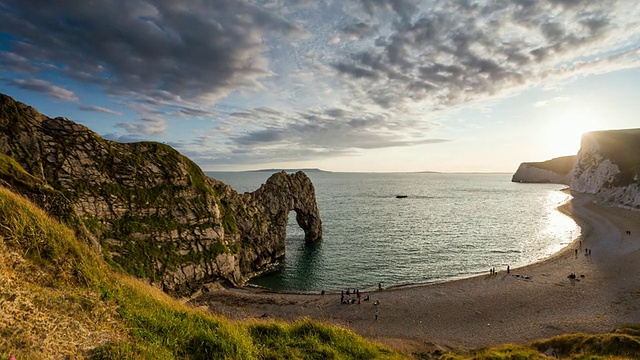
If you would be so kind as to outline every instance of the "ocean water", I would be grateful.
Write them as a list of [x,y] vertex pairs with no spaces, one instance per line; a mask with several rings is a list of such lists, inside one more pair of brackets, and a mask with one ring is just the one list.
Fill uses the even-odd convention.
[[[444,281],[488,272],[493,267],[503,271],[508,264],[512,269],[547,258],[564,247],[580,234],[580,229],[572,219],[557,211],[557,207],[571,197],[560,190],[566,186],[553,184],[530,184],[512,183],[510,174],[384,173],[340,173],[307,171],[314,184],[320,213],[323,223],[323,240],[316,244],[305,244],[303,230],[296,224],[294,211],[290,213],[284,261],[277,271],[252,280],[252,284],[276,290],[303,291],[337,290],[349,288],[374,289],[381,283],[384,287]],[[267,172],[207,172],[210,176],[231,185],[237,192],[254,191],[271,175]],[[405,194],[407,198],[395,198]]]

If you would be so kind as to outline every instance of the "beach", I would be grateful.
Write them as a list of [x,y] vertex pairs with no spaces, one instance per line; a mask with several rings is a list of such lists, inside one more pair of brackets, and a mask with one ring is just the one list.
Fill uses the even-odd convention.
[[[544,261],[519,268],[498,268],[495,275],[488,273],[464,279],[434,284],[393,288],[362,292],[360,304],[341,304],[341,293],[332,292],[312,294],[279,293],[251,287],[216,290],[204,293],[189,301],[193,306],[206,307],[212,313],[234,319],[278,319],[290,321],[305,317],[348,328],[365,337],[406,353],[431,350],[436,347],[463,349],[471,349],[507,343],[525,344],[536,340],[567,333],[597,333],[608,332],[623,324],[640,322],[640,212],[591,204],[590,196],[582,194],[571,194],[575,197],[560,209],[574,218],[582,228],[582,233],[573,243]],[[368,294],[370,301],[363,301]]]

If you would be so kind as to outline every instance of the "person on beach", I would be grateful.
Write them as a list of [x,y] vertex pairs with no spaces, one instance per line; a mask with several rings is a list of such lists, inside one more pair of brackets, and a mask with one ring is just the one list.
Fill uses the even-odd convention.
[[507,274],[511,273],[510,272],[510,267],[511,266],[507,265]]
[[341,300],[340,302],[341,304],[344,303],[344,290],[341,290]]

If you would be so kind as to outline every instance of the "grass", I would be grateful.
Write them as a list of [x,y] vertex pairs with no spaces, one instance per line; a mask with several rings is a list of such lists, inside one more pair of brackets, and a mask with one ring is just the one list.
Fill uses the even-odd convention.
[[34,188],[38,187],[43,186],[43,181],[33,176],[23,169],[15,160],[8,156],[4,154],[0,154],[0,179],[9,179],[25,185],[30,188]]
[[575,161],[576,156],[566,156],[562,157],[554,158],[550,160],[542,162],[534,162],[526,163],[534,167],[551,171],[561,175],[565,175],[569,173],[572,169]]
[[[215,316],[205,311],[191,308],[144,282],[117,271],[76,238],[73,231],[51,218],[34,204],[0,186],[0,324],[0,360],[13,353],[19,359],[45,359],[62,357],[100,359],[399,359],[407,356],[366,340],[349,330],[304,319],[291,323],[258,320],[238,322]],[[508,345],[466,353],[436,351],[432,353],[414,354],[415,358],[428,359],[526,360],[548,358],[543,354],[552,350],[566,359],[640,359],[640,326],[629,325],[609,334],[586,335],[582,334],[563,335],[524,346]]]
[[81,358],[104,359],[322,359],[343,359],[404,358],[404,356],[368,341],[348,330],[307,320],[291,323],[234,322],[185,305],[146,283],[115,270],[75,237],[73,231],[51,218],[34,204],[0,186],[0,310],[0,320],[5,326],[0,329],[0,360],[12,353],[20,359],[44,359],[70,355]]

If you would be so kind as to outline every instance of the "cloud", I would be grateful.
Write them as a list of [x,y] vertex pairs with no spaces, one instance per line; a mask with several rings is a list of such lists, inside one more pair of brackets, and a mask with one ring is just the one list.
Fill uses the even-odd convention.
[[97,112],[113,115],[121,116],[123,114],[122,113],[106,108],[98,106],[80,106],[79,109],[84,111]]
[[171,0],[146,1],[142,0],[122,0],[91,2],[76,0],[44,1],[2,0],[0,4],[0,31],[9,34],[9,56],[18,59],[32,59],[31,66],[42,68],[46,65],[65,75],[80,81],[99,85],[112,94],[135,94],[148,97],[158,97],[160,92],[173,94],[178,102],[204,98],[213,99],[225,96],[239,87],[252,87],[260,78],[270,74],[262,40],[271,36],[283,36],[292,39],[304,36],[304,31],[289,22],[245,1],[228,0],[176,2]]
[[6,81],[11,85],[27,90],[42,93],[46,95],[50,96],[58,100],[69,102],[79,102],[78,97],[71,91],[42,80],[34,79],[11,79]]
[[[351,89],[383,108],[394,106],[402,110],[409,99],[413,102],[428,102],[434,104],[435,108],[453,106],[477,99],[493,97],[546,81],[555,81],[554,77],[588,73],[601,66],[601,58],[615,55],[616,51],[628,47],[628,26],[639,26],[629,3],[614,1],[535,1],[501,2],[435,1],[423,7],[411,1],[389,2],[378,0],[361,0],[365,12],[371,16],[367,23],[357,20],[343,28],[351,32],[387,26],[389,32],[378,36],[372,46],[347,55],[332,64],[332,68],[348,82]],[[395,21],[386,21],[388,17],[395,15]],[[593,65],[591,71],[585,63]]]
[[[333,1],[293,0],[204,0],[182,1],[160,0],[119,0],[90,2],[78,0],[44,1],[0,0],[0,32],[3,40],[0,56],[2,70],[35,76],[54,74],[59,78],[102,89],[119,105],[137,113],[138,121],[117,123],[116,128],[125,135],[109,134],[113,138],[136,140],[165,132],[174,134],[172,126],[182,126],[181,120],[199,124],[197,139],[174,141],[181,151],[203,161],[239,162],[278,159],[299,159],[355,154],[370,149],[413,146],[450,141],[432,135],[434,112],[475,101],[501,97],[535,85],[551,84],[560,79],[638,66],[639,10],[633,1],[541,0],[492,1],[444,0],[355,0]],[[74,93],[46,82],[37,83],[32,80],[4,80],[16,86],[35,88],[59,99],[78,100]],[[113,110],[87,105],[81,110],[117,114]],[[550,105],[552,99],[535,106]]]
[[0,64],[7,70],[18,73],[26,74],[30,74],[37,73],[39,69],[37,66],[31,64],[30,60],[26,58],[16,54],[8,52],[0,52]]
[[168,126],[167,121],[163,119],[153,118],[142,118],[139,123],[117,123],[116,126],[125,129],[127,133],[134,134],[142,134],[149,135],[160,134],[165,132]]
[[571,99],[571,97],[559,96],[560,97],[555,97],[551,99],[538,101],[532,106],[536,107],[541,108],[550,106],[551,105],[558,103],[565,102]]
[[394,119],[393,114],[368,112],[362,109],[356,111],[344,108],[331,108],[300,113],[272,113],[273,121],[265,120],[265,112],[259,110],[242,113],[243,118],[253,122],[252,117],[259,117],[263,123],[270,123],[266,127],[247,131],[243,134],[230,137],[237,150],[246,148],[250,149],[269,148],[276,146],[282,151],[295,153],[304,149],[318,153],[351,151],[355,149],[377,149],[391,147],[401,147],[444,142],[449,140],[425,137],[424,135],[433,125],[428,123],[404,119]]

